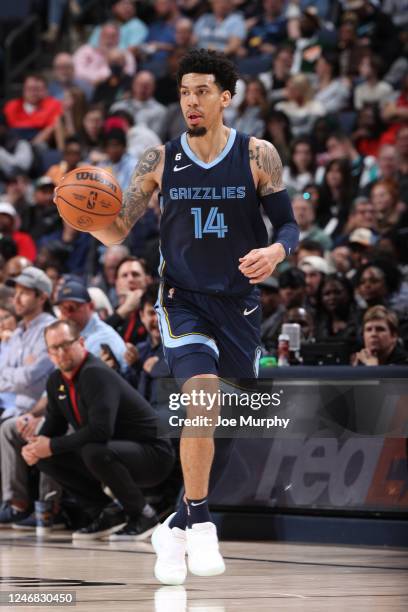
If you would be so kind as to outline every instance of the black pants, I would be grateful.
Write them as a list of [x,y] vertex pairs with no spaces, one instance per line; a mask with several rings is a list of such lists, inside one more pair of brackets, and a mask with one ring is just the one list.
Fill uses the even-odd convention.
[[145,500],[140,488],[158,485],[170,474],[174,464],[174,453],[169,442],[162,442],[151,444],[128,441],[114,440],[107,443],[88,443],[77,452],[58,454],[39,461],[37,465],[40,470],[53,478],[58,482],[81,503],[85,510],[94,513],[101,510],[112,501],[102,490],[102,484],[108,486],[123,507],[126,514],[132,517],[138,516],[145,505]]

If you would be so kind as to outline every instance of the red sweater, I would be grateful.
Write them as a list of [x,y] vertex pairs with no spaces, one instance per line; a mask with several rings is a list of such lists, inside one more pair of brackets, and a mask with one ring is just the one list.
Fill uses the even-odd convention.
[[48,96],[40,102],[32,113],[27,113],[24,107],[23,98],[12,99],[4,105],[4,111],[9,127],[14,128],[20,128],[37,129],[41,130],[54,124],[55,120],[63,113],[63,108],[60,101],[50,96]]
[[19,256],[27,257],[31,262],[35,262],[37,250],[35,244],[33,240],[28,233],[16,231],[12,233],[12,237],[17,247],[17,252]]

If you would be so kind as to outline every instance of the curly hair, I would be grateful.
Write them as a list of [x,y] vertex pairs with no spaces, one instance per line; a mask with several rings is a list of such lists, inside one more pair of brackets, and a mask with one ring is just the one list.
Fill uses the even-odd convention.
[[183,56],[180,62],[177,74],[177,84],[180,89],[182,78],[185,74],[195,73],[202,74],[212,74],[215,78],[215,82],[222,91],[229,91],[232,97],[235,94],[238,77],[234,64],[223,54],[217,51],[202,49],[193,49]]

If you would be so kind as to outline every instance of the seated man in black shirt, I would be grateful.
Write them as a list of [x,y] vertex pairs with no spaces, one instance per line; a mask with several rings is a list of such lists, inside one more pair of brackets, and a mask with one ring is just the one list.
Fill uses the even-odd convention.
[[[107,537],[111,540],[125,539],[140,540],[147,537],[158,522],[157,516],[145,500],[140,488],[155,486],[165,479],[171,471],[174,463],[174,454],[170,442],[158,436],[156,414],[144,398],[114,371],[86,351],[83,340],[75,323],[67,320],[54,322],[45,329],[45,338],[51,360],[58,369],[51,374],[47,383],[48,405],[46,419],[38,435],[22,451],[24,458],[29,465],[37,464],[40,471],[50,475],[78,500],[93,519],[89,525],[73,534],[73,539],[93,539]],[[120,506],[103,492],[102,486],[108,486]],[[69,424],[75,432],[65,436]]]
[[353,365],[365,365],[369,366],[388,365],[408,365],[408,355],[398,342],[398,319],[396,314],[382,305],[378,305],[368,309],[363,318],[363,330],[364,348],[354,355]]

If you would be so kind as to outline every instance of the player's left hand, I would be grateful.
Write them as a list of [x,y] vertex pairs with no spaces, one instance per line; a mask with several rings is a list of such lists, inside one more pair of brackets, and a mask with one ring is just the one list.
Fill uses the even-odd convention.
[[276,243],[268,247],[252,250],[243,257],[239,259],[240,262],[239,269],[246,277],[250,279],[250,284],[255,284],[261,282],[270,276],[280,262],[284,260],[286,255],[283,247],[280,243]]

